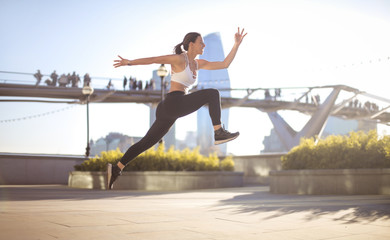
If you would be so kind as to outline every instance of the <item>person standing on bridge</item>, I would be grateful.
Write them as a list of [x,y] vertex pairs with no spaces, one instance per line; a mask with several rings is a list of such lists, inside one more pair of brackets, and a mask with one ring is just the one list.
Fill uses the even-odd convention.
[[186,34],[182,42],[176,45],[174,49],[175,54],[169,55],[131,60],[126,59],[119,56],[119,60],[114,60],[114,67],[156,64],[170,64],[172,72],[170,89],[165,99],[158,104],[156,111],[156,119],[146,135],[138,142],[130,147],[119,162],[115,165],[108,164],[107,171],[108,189],[112,188],[115,181],[121,174],[121,172],[126,165],[137,156],[157,143],[168,131],[177,119],[196,111],[204,105],[208,104],[209,112],[214,129],[215,144],[221,144],[233,140],[239,136],[239,132],[231,133],[221,126],[221,107],[219,90],[213,89],[204,89],[187,94],[189,89],[196,83],[197,75],[199,69],[214,70],[228,68],[234,58],[243,39],[247,33],[244,34],[244,29],[238,28],[235,38],[235,42],[231,51],[223,61],[211,62],[201,59],[194,59],[199,55],[203,54],[205,46],[202,36],[199,33],[193,32]]

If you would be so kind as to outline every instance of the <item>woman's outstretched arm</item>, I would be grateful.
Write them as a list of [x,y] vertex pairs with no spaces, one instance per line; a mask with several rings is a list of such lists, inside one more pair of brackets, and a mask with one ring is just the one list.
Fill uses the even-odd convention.
[[240,28],[238,28],[238,30],[236,34],[235,35],[235,42],[232,49],[225,59],[224,60],[224,61],[211,62],[202,59],[198,60],[199,68],[199,69],[214,70],[228,68],[235,57],[235,56],[242,41],[247,34],[246,32],[244,35],[244,28],[240,33]]
[[180,55],[172,54],[174,55],[169,55],[153,57],[136,59],[132,60],[126,59],[118,55],[119,59],[120,60],[114,60],[114,65],[113,65],[115,68],[123,66],[141,65],[158,64],[166,64],[177,65],[181,63],[182,59]]

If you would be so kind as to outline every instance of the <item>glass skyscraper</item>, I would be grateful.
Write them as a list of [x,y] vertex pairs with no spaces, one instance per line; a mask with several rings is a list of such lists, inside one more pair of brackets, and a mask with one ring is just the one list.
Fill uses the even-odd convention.
[[[200,147],[201,153],[206,154],[216,150],[222,154],[226,154],[227,148],[226,144],[215,146],[214,143],[214,132],[207,107],[202,107],[197,114],[197,143]],[[198,81],[198,89],[210,88],[223,89],[230,89],[230,81],[227,69],[222,69],[220,70],[199,70]],[[204,59],[208,61],[223,61],[225,57],[222,44],[221,38],[219,33],[212,33],[204,37],[204,42],[206,46],[203,55],[200,56],[200,59]],[[228,130],[229,109],[222,110],[222,122]],[[230,91],[220,91],[222,97],[230,97]]]

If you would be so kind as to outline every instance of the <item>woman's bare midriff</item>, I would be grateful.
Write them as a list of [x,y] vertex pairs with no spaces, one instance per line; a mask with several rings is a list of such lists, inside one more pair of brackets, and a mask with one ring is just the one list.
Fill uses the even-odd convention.
[[169,92],[179,91],[186,92],[187,87],[182,84],[177,82],[171,81],[171,84]]

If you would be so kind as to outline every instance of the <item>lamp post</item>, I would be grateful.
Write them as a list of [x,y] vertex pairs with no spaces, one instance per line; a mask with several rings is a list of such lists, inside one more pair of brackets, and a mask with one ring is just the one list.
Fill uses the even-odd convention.
[[90,153],[89,136],[89,103],[90,97],[92,94],[94,90],[93,88],[87,85],[83,87],[82,92],[84,96],[85,94],[87,101],[87,105],[86,103],[87,109],[87,144],[85,156],[88,157]]
[[[165,64],[161,64],[157,71],[157,75],[161,78],[161,101],[164,100],[164,79],[168,74],[168,72],[165,66],[163,65]],[[161,144],[163,143],[163,139],[162,139],[158,142]]]
[[161,64],[157,71],[157,75],[161,78],[161,100],[164,100],[164,78],[168,75],[168,71],[164,65],[165,64]]

